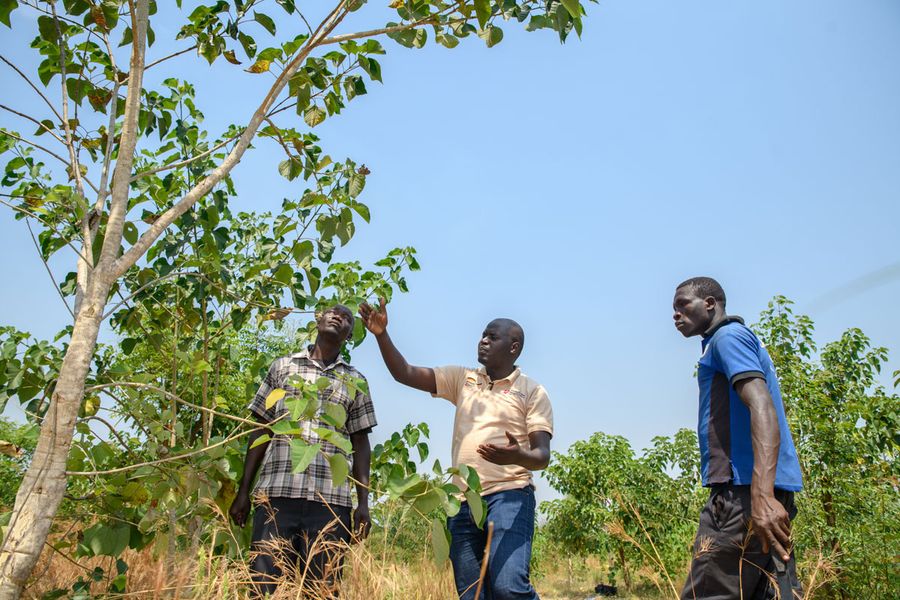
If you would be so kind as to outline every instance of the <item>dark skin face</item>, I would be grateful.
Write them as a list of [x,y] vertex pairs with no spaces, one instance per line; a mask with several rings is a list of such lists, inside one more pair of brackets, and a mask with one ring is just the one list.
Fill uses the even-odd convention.
[[700,297],[692,286],[684,286],[676,290],[673,302],[673,317],[676,329],[685,337],[691,337],[701,335],[712,328],[725,318],[724,308],[711,296]]
[[515,322],[508,319],[495,319],[486,326],[479,341],[477,348],[477,354],[478,362],[485,366],[487,372],[491,379],[501,379],[511,373],[515,367],[515,362],[521,352],[522,344],[522,336],[521,329]]
[[332,364],[336,359],[342,346],[352,335],[354,320],[353,315],[348,308],[342,305],[336,305],[329,308],[317,316],[317,338],[311,356],[317,360],[321,360],[326,364]]

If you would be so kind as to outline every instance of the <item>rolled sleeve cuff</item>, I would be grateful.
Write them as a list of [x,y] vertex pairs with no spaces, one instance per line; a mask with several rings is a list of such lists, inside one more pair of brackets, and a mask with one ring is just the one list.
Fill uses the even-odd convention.
[[732,376],[730,382],[733,387],[738,382],[744,380],[758,378],[765,380],[765,374],[760,371],[755,370],[751,370],[738,373]]

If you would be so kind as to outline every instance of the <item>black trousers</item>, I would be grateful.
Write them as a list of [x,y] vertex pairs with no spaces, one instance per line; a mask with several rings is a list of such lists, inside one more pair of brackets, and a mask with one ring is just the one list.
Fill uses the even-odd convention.
[[275,497],[255,507],[251,548],[251,569],[255,594],[261,597],[274,592],[278,581],[284,575],[291,576],[307,590],[315,590],[321,594],[324,588],[333,588],[339,577],[342,558],[341,546],[350,541],[351,521],[351,511],[350,507],[332,506],[319,502],[300,499]]
[[[763,553],[761,541],[750,530],[751,515],[750,486],[724,485],[713,486],[708,501],[701,512],[698,531],[694,544],[690,572],[681,595],[681,600],[772,600],[776,598],[783,600],[795,600],[789,596],[795,594],[800,597],[800,587],[796,574],[793,551],[788,565],[777,564],[771,553]],[[792,492],[776,490],[775,496],[793,520],[797,512]]]

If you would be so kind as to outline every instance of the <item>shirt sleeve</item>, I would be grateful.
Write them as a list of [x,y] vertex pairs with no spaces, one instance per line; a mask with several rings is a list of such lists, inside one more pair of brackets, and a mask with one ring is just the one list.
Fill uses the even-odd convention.
[[752,378],[766,378],[759,356],[759,342],[750,330],[745,327],[729,326],[721,331],[715,341],[713,348],[713,355],[722,371],[732,385],[741,380]]
[[248,408],[255,415],[267,423],[272,422],[286,410],[283,399],[281,399],[268,409],[266,409],[266,399],[272,391],[282,386],[281,375],[282,370],[279,365],[280,361],[275,361],[270,367],[260,386]]
[[543,386],[538,385],[534,391],[530,396],[526,410],[526,426],[528,434],[539,431],[544,431],[553,435],[553,415],[552,408],[548,394]]
[[[373,403],[369,391],[358,390],[347,416],[346,425],[347,434],[354,434],[369,430],[376,426],[377,422]],[[366,378],[357,372],[356,376],[366,384],[364,389],[369,390]]]
[[437,367],[433,369],[435,375],[436,391],[432,396],[443,398],[456,405],[458,401],[460,392],[464,384],[467,368],[458,366],[445,366],[443,367]]

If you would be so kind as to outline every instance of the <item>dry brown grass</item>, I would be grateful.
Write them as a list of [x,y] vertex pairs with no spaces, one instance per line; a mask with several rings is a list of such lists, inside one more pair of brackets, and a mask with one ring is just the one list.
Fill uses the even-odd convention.
[[[128,550],[122,558],[129,564],[127,588],[125,594],[116,594],[109,597],[160,599],[184,598],[225,600],[246,598],[251,576],[246,562],[211,556],[203,550],[195,557],[180,555],[176,565],[169,565],[166,560],[154,557],[149,550],[138,552]],[[348,600],[440,600],[456,598],[449,565],[439,569],[430,561],[425,560],[410,564],[388,563],[371,553],[365,543],[345,547],[343,577],[340,587],[340,598]],[[86,578],[93,567],[100,566],[107,572],[115,573],[115,560],[97,558],[75,562],[49,549],[42,557],[34,578],[26,591],[25,598],[39,599],[46,593],[56,589],[70,589],[79,577]],[[301,598],[318,600],[330,597],[326,590],[303,591],[304,575],[301,571],[282,576],[274,600]],[[101,594],[108,588],[108,580],[93,583],[92,594]]]

